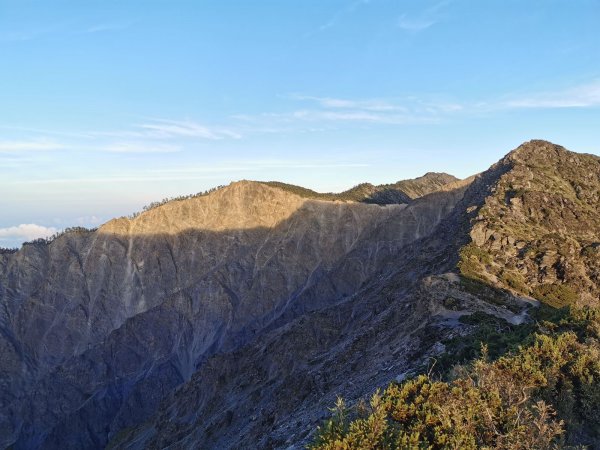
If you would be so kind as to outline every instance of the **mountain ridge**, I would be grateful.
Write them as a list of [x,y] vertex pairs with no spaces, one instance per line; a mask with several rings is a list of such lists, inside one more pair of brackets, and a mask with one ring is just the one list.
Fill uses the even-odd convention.
[[[255,186],[263,185],[290,193],[305,199],[346,202],[371,203],[382,205],[409,203],[415,199],[430,193],[459,186],[468,181],[459,179],[447,173],[428,172],[421,176],[389,184],[375,185],[366,182],[344,191],[337,193],[321,193],[301,186],[272,181],[244,180],[235,181],[227,185],[216,187],[200,193],[170,198],[166,198],[161,201],[152,202],[141,210],[130,215],[111,219],[98,227],[90,229],[83,227],[71,227],[57,233],[53,236],[26,242],[22,245],[45,244],[50,242],[56,238],[69,233],[82,233],[93,232],[110,223],[110,227],[124,227],[128,224],[127,220],[132,221],[152,210],[184,201],[194,200],[213,195],[221,191],[228,191],[234,186],[240,185]],[[8,254],[16,252],[19,248],[0,248],[0,254]],[[378,199],[371,197],[374,195],[381,195]]]
[[[488,170],[466,180],[452,181],[406,204],[381,206],[362,202],[325,201],[303,198],[268,185],[243,180],[205,196],[160,205],[131,219],[115,219],[92,233],[63,235],[47,246],[25,246],[15,254],[0,254],[0,299],[4,308],[0,316],[0,437],[15,448],[100,448],[108,444],[120,448],[212,448],[297,448],[305,443],[338,394],[355,401],[404,373],[411,373],[444,353],[442,341],[474,333],[474,326],[461,323],[458,318],[478,312],[516,324],[527,322],[533,297],[551,305],[551,293],[515,289],[492,262],[505,261],[505,272],[531,262],[530,274],[539,279],[537,254],[529,259],[519,256],[518,241],[531,239],[542,227],[554,226],[554,214],[539,215],[543,188],[557,195],[552,211],[573,211],[586,220],[582,229],[567,220],[563,235],[580,246],[564,257],[568,267],[585,267],[587,278],[564,276],[564,284],[595,296],[593,249],[584,238],[597,201],[600,160],[574,154],[545,141],[530,141],[507,155]],[[514,194],[533,195],[530,209],[514,213]],[[515,221],[521,224],[519,239],[510,239]],[[530,193],[518,191],[525,180]],[[580,166],[590,170],[579,180]]]
[[303,197],[317,199],[333,201],[350,201],[382,204],[409,203],[413,200],[420,197],[439,190],[444,186],[461,180],[453,176],[446,173],[428,172],[422,176],[416,178],[404,180],[389,184],[374,185],[370,183],[362,183],[339,193],[321,193],[299,186],[273,181],[262,183],[294,193]]
[[[318,307],[321,294],[309,286],[320,285],[335,296],[353,291],[377,265],[368,263],[384,251],[376,241],[366,240],[363,256],[341,270],[333,285],[326,274],[341,256],[356,245],[356,240],[368,230],[375,230],[379,221],[397,217],[401,233],[384,231],[383,242],[391,249],[415,238],[440,219],[440,202],[453,201],[449,193],[440,199],[423,200],[408,207],[404,205],[379,206],[360,203],[330,202],[303,199],[270,187],[242,182],[204,197],[162,205],[131,219],[116,219],[93,233],[67,233],[48,245],[29,246],[0,262],[0,267],[10,275],[1,282],[2,298],[9,301],[3,327],[27,346],[4,354],[6,360],[16,359],[12,370],[13,384],[4,387],[4,404],[10,412],[3,422],[29,412],[9,407],[25,400],[19,396],[6,403],[6,393],[27,392],[28,381],[14,376],[21,371],[19,358],[31,359],[29,373],[41,383],[43,379],[60,379],[58,369],[80,371],[79,364],[86,353],[97,356],[85,363],[95,365],[100,361],[110,360],[114,371],[122,364],[107,352],[100,357],[93,348],[114,335],[122,344],[123,327],[145,314],[172,314],[160,306],[171,304],[177,315],[165,324],[164,335],[187,332],[197,348],[177,349],[168,386],[183,382],[205,351],[211,353],[221,348],[234,348],[247,340],[274,317],[286,314],[293,318],[305,308]],[[250,192],[271,218],[265,222],[260,212],[250,217],[247,212],[256,210],[244,195],[228,195]],[[29,268],[32,264],[43,269],[42,277],[26,282],[32,289],[19,288],[19,277],[35,275]],[[194,319],[196,332],[178,321],[198,314],[197,307],[209,308]],[[171,350],[146,348],[143,352],[162,360]],[[26,324],[39,319],[40,334],[25,334]],[[306,299],[298,312],[293,312],[294,298],[302,292]],[[187,219],[200,221],[204,226],[191,231],[185,224]],[[242,299],[253,291],[252,298],[263,297],[255,306]],[[216,217],[218,230],[210,230],[202,220],[212,221]],[[37,353],[48,346],[47,356],[37,362]],[[241,216],[229,207],[233,202],[245,211]],[[76,398],[91,385],[71,391]],[[278,215],[271,212],[280,199],[282,207]],[[44,280],[56,278],[53,273],[62,274],[46,288]],[[32,435],[24,441],[31,445],[40,438]],[[224,225],[229,221],[238,225],[233,231]],[[28,422],[41,425],[35,417],[29,416]],[[41,297],[34,293],[41,288],[46,291]],[[76,292],[87,293],[82,302]],[[227,331],[232,320],[237,328]],[[43,421],[55,422],[50,414]],[[415,220],[415,210],[424,220]],[[190,295],[195,306],[189,309]],[[3,435],[11,437],[10,427]],[[180,325],[172,330],[169,323]],[[200,268],[197,276],[189,276]],[[224,195],[229,201],[219,201]],[[31,432],[21,429],[25,436]]]

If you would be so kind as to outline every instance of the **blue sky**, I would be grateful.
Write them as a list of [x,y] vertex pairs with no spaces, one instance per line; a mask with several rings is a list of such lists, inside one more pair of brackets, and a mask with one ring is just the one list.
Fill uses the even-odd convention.
[[385,183],[418,176],[428,171],[446,171],[462,178],[483,170],[526,139],[544,138],[580,152],[600,154],[600,0],[395,1],[372,0],[56,1],[0,0],[0,246],[8,246],[73,225],[95,226],[115,216],[128,214],[157,199],[196,192],[239,179],[281,180],[323,191],[340,191],[362,182]]

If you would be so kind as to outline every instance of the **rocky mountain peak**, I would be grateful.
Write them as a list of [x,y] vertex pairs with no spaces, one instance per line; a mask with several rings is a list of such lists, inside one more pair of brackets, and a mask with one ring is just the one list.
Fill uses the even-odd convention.
[[445,186],[460,181],[459,179],[449,174],[441,172],[426,172],[423,176],[412,179],[400,181],[390,186],[402,191],[411,199],[415,199],[436,191],[443,188]]
[[516,164],[523,164],[532,167],[538,168],[552,166],[558,166],[564,164],[585,168],[584,166],[600,159],[597,155],[575,153],[568,150],[561,146],[545,140],[531,140],[524,143],[506,155],[506,157],[502,160]]
[[471,223],[471,244],[464,249],[461,270],[464,274],[548,303],[555,307],[576,303],[595,303],[600,297],[600,260],[596,251],[600,240],[600,158],[592,155],[574,153],[547,141],[534,140],[523,144],[509,154],[499,163],[503,173],[497,179]]
[[533,139],[520,145],[515,149],[508,153],[507,157],[511,158],[515,160],[535,157],[556,157],[559,153],[568,151],[564,147],[545,140]]
[[420,179],[427,180],[425,179],[434,180],[440,180],[444,182],[444,183],[448,183],[453,181],[457,181],[459,179],[454,176],[450,174],[443,172],[427,172],[422,176],[416,178],[412,180],[422,180]]

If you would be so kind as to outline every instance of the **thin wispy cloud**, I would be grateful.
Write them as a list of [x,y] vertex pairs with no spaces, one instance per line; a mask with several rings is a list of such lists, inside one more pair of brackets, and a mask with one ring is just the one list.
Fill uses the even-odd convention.
[[[278,132],[283,133],[309,131],[323,131],[329,129],[325,124],[341,126],[345,123],[362,124],[410,124],[436,121],[430,117],[420,117],[402,114],[391,114],[357,110],[341,110],[335,111],[331,110],[301,109],[282,113],[265,113],[254,115],[239,115],[234,117],[239,120],[243,120],[249,133],[256,129],[263,133],[264,124],[271,124],[272,128],[266,132]],[[309,124],[319,124],[315,127]]]
[[[383,99],[379,98],[371,99],[354,99],[307,95],[295,93],[285,97],[295,101],[311,103],[318,108],[305,108],[283,113],[262,114],[260,118],[289,123],[296,121],[343,123],[348,122],[368,124],[401,124],[433,123],[438,121],[442,115],[457,111],[462,109],[462,105],[455,102],[437,102],[433,100],[421,99],[413,97],[405,98]],[[247,115],[245,120],[250,120]]]
[[356,109],[368,111],[407,111],[407,109],[403,106],[391,103],[388,101],[376,99],[366,100],[357,100],[312,96],[296,94],[291,94],[287,97],[291,99],[317,102],[321,106],[326,108],[343,109]]
[[98,147],[98,150],[114,153],[172,153],[181,151],[181,147],[176,145],[164,144],[159,144],[152,142],[117,142],[104,146]]
[[436,20],[429,19],[409,18],[406,14],[402,14],[398,19],[397,26],[403,30],[411,32],[416,32],[424,30],[433,26],[436,22]]
[[6,140],[0,141],[0,153],[11,153],[32,152],[58,150],[66,148],[63,144],[49,139],[34,139],[30,140]]
[[453,0],[442,0],[440,1],[435,3],[425,9],[424,12],[426,14],[435,14],[442,11],[445,8],[449,6],[453,3]]
[[[215,162],[205,165],[182,166],[145,170],[134,170],[127,173],[110,173],[94,174],[85,177],[79,176],[55,178],[51,177],[9,181],[8,184],[21,186],[30,185],[61,185],[84,184],[113,183],[131,183],[189,181],[220,179],[228,173],[232,177],[239,177],[239,173],[246,173],[248,177],[255,177],[260,178],[262,173],[274,170],[326,170],[348,168],[362,168],[369,167],[369,164],[362,161],[342,161],[313,158],[309,159],[282,160],[276,159],[245,159]],[[94,224],[86,220],[86,224]]]
[[368,167],[369,164],[358,162],[351,162],[324,160],[317,159],[305,160],[296,160],[251,159],[247,160],[228,161],[221,164],[217,164],[210,166],[191,166],[163,169],[156,169],[151,172],[163,175],[167,174],[179,174],[183,173],[190,174],[218,173],[229,172],[250,171],[254,172],[269,169],[309,169],[332,168],[357,168]]
[[[436,124],[458,117],[486,114],[508,110],[572,108],[589,108],[600,107],[600,78],[590,82],[566,88],[523,95],[508,94],[494,99],[487,98],[466,102],[446,96],[432,95],[386,98],[346,98],[333,96],[296,93],[279,96],[288,101],[287,109],[282,111],[232,115],[223,119],[219,125],[209,125],[191,119],[179,120],[151,118],[122,130],[92,131],[55,131],[22,127],[1,126],[21,138],[0,140],[0,154],[7,156],[20,156],[57,152],[99,152],[119,154],[132,154],[173,153],[185,151],[195,143],[202,141],[238,140],[244,137],[265,134],[287,134],[314,133],[354,126],[370,126]],[[21,164],[18,160],[10,164]]]
[[49,153],[42,156],[38,153],[19,154],[13,153],[4,153],[0,152],[0,183],[22,171],[27,171],[37,166],[44,165],[51,161],[52,157]]
[[71,138],[78,138],[89,139],[97,137],[98,132],[90,132],[70,131],[42,128],[23,126],[9,125],[1,124],[0,129],[5,130],[12,132],[21,132],[29,134],[41,135],[48,136],[55,136]]
[[396,113],[401,112],[407,115],[416,115],[424,113],[429,113],[429,114],[441,112],[454,111],[462,108],[462,105],[456,102],[442,101],[431,95],[420,97],[416,96],[391,98],[387,99],[382,98],[364,99],[353,99],[330,97],[324,97],[294,94],[288,97],[295,100],[315,102],[324,109],[334,110],[343,109],[351,109],[357,111],[362,111],[384,113]]
[[84,24],[64,23],[60,23],[44,27],[34,28],[36,27],[13,30],[8,30],[0,32],[0,42],[9,43],[13,43],[37,40],[43,38],[89,34],[117,31],[124,30],[132,26],[136,22],[132,21],[125,22],[113,22],[99,23],[87,26]]
[[[128,153],[148,154],[153,153],[174,153],[184,150],[184,144],[200,140],[242,139],[242,135],[238,131],[222,126],[207,126],[191,120],[179,120],[151,119],[144,123],[132,125],[130,129],[116,130],[101,130],[75,131],[53,130],[16,126],[0,126],[12,134],[27,137],[22,139],[0,140],[0,154],[23,154],[44,151]],[[30,138],[31,135],[40,137]],[[45,137],[50,134],[53,138]]]
[[442,16],[441,11],[452,2],[449,0],[443,0],[443,1],[436,3],[431,6],[426,8],[421,11],[414,13],[404,13],[399,16],[397,20],[397,27],[406,32],[411,33],[417,33],[428,29],[442,20]]
[[346,99],[324,96],[315,96],[294,94],[287,97],[291,99],[315,103],[320,109],[304,109],[285,114],[274,115],[274,117],[303,120],[346,121],[389,124],[435,123],[457,115],[469,115],[511,109],[531,109],[586,108],[600,107],[600,79],[578,85],[552,91],[534,92],[526,96],[509,94],[499,99],[484,99],[473,102],[463,102],[459,100],[450,100],[434,96],[413,96],[405,98],[383,99]]
[[61,27],[57,26],[53,26],[51,27],[33,28],[29,29],[7,30],[0,32],[0,42],[8,43],[12,43],[28,41],[34,40],[40,38],[45,37],[54,33]]
[[190,138],[197,138],[213,140],[219,140],[228,138],[237,139],[241,138],[240,134],[232,130],[221,127],[210,127],[190,120],[182,121],[158,119],[145,123],[136,126],[145,131],[148,137],[163,138],[185,137]]
[[118,153],[172,153],[182,150],[179,146],[173,144],[157,143],[150,140],[146,141],[121,141],[90,145],[89,143],[69,142],[59,142],[55,140],[45,139],[32,139],[30,140],[12,140],[0,141],[0,154],[18,155],[37,153],[42,152],[49,153],[57,151],[87,151]]
[[316,29],[309,32],[305,34],[305,37],[309,37],[319,33],[323,32],[336,26],[342,20],[344,16],[354,13],[360,6],[367,4],[371,2],[371,0],[353,0],[345,6],[334,13],[331,18],[322,24]]
[[339,122],[348,122],[368,124],[397,124],[395,125],[421,123],[437,121],[435,118],[408,114],[401,114],[393,113],[393,114],[361,110],[328,111],[316,110],[298,110],[286,115],[282,115],[283,118],[290,117],[303,121],[320,122],[324,121]]
[[561,90],[542,92],[509,100],[502,104],[508,108],[532,108],[545,109],[568,108],[588,108],[600,106],[600,79],[595,81]]

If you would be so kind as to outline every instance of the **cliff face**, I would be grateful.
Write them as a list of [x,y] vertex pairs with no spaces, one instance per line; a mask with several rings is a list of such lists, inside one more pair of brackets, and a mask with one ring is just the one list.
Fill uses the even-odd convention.
[[168,203],[131,219],[115,219],[93,233],[69,233],[48,244],[25,245],[18,253],[0,255],[2,383],[0,387],[0,413],[2,444],[25,448],[39,445],[64,447],[67,433],[72,446],[104,446],[109,436],[128,426],[137,424],[154,411],[162,397],[190,377],[212,354],[236,350],[270,328],[278,329],[298,315],[327,306],[355,293],[399,249],[430,232],[461,196],[461,189],[405,205],[379,205],[309,200],[260,183],[240,182],[206,196]]
[[[515,324],[528,320],[528,308],[537,302],[597,303],[600,173],[598,157],[575,154],[541,140],[522,145],[482,174],[462,182],[440,173],[391,185],[395,193],[380,203],[397,203],[400,191],[406,203],[382,205],[368,203],[386,189],[371,192],[369,201],[325,200],[277,183],[239,182],[202,197],[166,203],[131,219],[115,219],[92,233],[67,233],[48,245],[27,245],[15,254],[0,254],[0,446],[19,448],[176,448],[300,448],[339,394],[352,401],[416,369],[444,351],[440,341],[470,332],[457,318],[478,311]],[[465,288],[476,282],[479,290]]]

